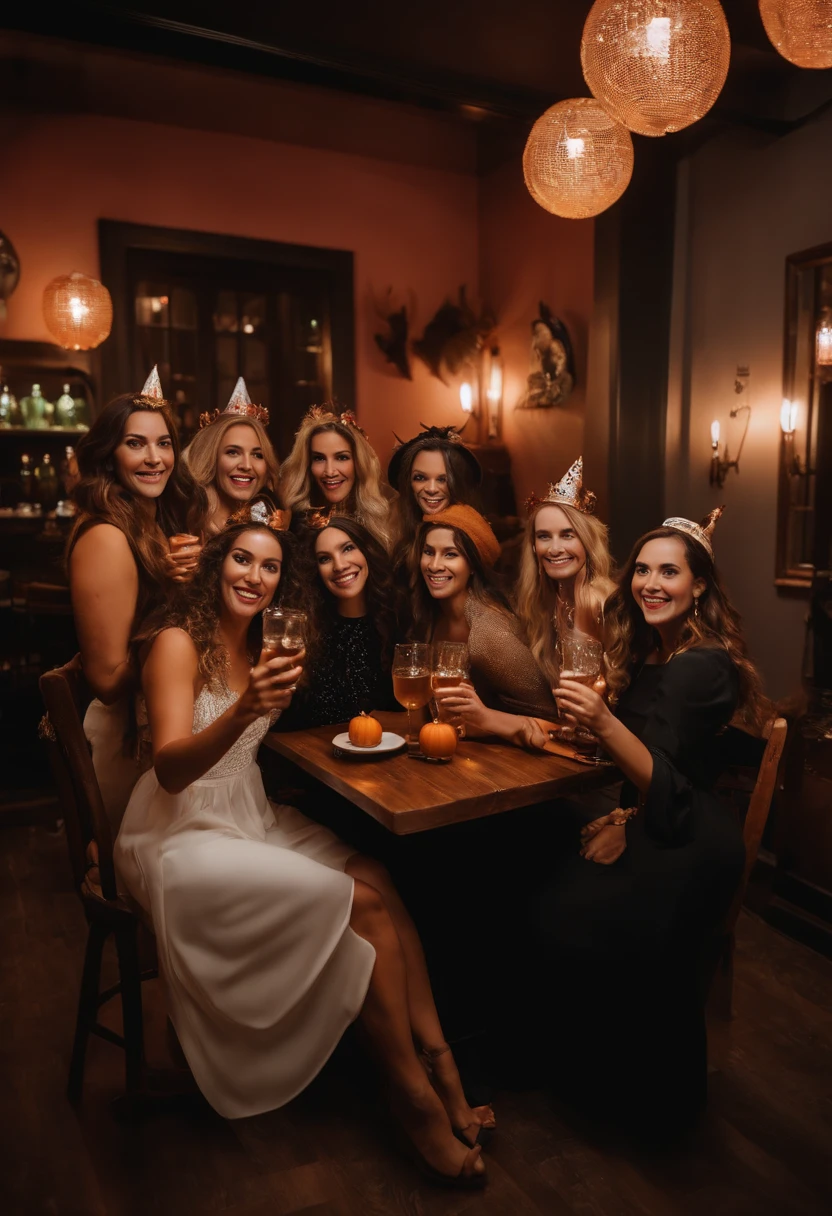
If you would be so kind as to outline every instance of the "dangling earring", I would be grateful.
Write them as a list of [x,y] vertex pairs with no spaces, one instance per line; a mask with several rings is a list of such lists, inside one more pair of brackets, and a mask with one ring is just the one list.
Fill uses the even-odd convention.
[[694,594],[694,614],[695,618],[699,618],[699,596]]

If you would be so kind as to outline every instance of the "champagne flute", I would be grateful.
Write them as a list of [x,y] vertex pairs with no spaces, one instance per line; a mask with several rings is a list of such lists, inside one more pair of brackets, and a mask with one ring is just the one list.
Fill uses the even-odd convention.
[[[584,634],[571,633],[561,637],[559,646],[561,658],[560,679],[572,679],[587,687],[592,687],[602,674],[603,648],[602,644],[594,638]],[[563,731],[569,731],[576,745],[585,748],[590,744],[594,747],[598,742],[591,733],[583,728],[567,724]],[[559,718],[564,721],[564,715],[558,705]]]
[[[269,657],[287,656],[291,657],[300,654],[305,647],[307,618],[305,613],[295,610],[274,606],[270,606],[263,611],[263,648],[270,653]],[[287,689],[293,692],[298,686],[294,684]]]
[[414,731],[412,711],[425,707],[431,698],[431,680],[432,670],[430,645],[425,643],[405,643],[396,645],[392,670],[394,695],[399,703],[407,710],[407,752],[409,756],[420,756],[418,733]]
[[[440,642],[433,645],[434,658],[431,685],[433,693],[444,688],[457,687],[465,680],[469,678],[469,654],[467,644],[458,642]],[[465,736],[465,726],[461,715],[442,708],[441,702],[436,702],[437,714],[440,720],[454,726],[460,738]]]

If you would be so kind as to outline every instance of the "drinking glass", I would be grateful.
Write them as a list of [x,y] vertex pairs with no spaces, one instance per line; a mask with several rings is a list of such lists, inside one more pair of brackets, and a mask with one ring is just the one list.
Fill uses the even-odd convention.
[[[578,633],[562,636],[559,645],[561,660],[560,678],[572,679],[590,688],[602,673],[603,647],[599,641],[587,635]],[[596,747],[597,741],[594,735],[584,728],[567,724],[566,729],[573,733],[575,744],[583,750]],[[558,706],[559,716],[562,720],[564,716]]]
[[[269,657],[288,656],[296,656],[304,649],[306,642],[306,632],[307,618],[305,613],[287,608],[271,606],[263,610],[263,646],[266,651],[271,652]],[[294,684],[287,690],[294,691],[298,685]]]
[[[432,691],[458,686],[469,677],[469,654],[467,644],[458,642],[441,642],[433,644],[433,671],[431,681]],[[453,713],[447,709],[443,710],[441,703],[436,701],[437,716],[442,721],[452,724],[456,729],[460,738],[464,737],[465,731],[464,722],[461,715]]]
[[397,700],[407,711],[407,752],[409,756],[419,756],[418,732],[414,731],[413,711],[425,707],[432,695],[431,682],[432,670],[430,645],[425,643],[405,643],[396,645],[392,670],[394,694]]

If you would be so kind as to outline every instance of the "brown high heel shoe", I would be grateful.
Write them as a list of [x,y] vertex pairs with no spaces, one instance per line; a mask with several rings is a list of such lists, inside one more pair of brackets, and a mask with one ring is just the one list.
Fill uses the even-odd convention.
[[[496,1128],[496,1118],[490,1104],[471,1108],[478,1119],[464,1127],[452,1127],[453,1134],[459,1141],[467,1146],[485,1148],[490,1141]],[[419,1053],[435,1090],[437,1078],[434,1061],[452,1049],[448,1043],[439,1048],[422,1048]]]

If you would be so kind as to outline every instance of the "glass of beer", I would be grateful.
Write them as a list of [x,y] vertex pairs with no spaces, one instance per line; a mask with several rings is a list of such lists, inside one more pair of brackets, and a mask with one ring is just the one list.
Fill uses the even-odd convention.
[[[603,646],[599,641],[587,635],[578,633],[561,636],[559,647],[561,659],[560,679],[568,678],[576,681],[588,687],[592,687],[602,674],[603,654]],[[583,749],[587,747],[595,747],[597,741],[593,735],[585,729],[577,726],[569,726],[570,733],[574,732],[574,743]],[[559,706],[559,716],[563,716]]]
[[397,700],[407,711],[407,751],[409,756],[420,756],[418,737],[418,731],[414,731],[413,711],[421,709],[428,704],[432,694],[431,681],[432,677],[431,646],[425,643],[405,643],[396,645],[392,670],[394,694]]
[[[469,678],[469,654],[467,644],[458,642],[440,642],[433,645],[433,671],[431,679],[431,686],[434,693],[444,688],[458,687],[463,681]],[[462,717],[447,710],[443,710],[441,703],[437,700],[436,707],[439,720],[454,725],[460,737],[464,737],[465,729]]]
[[[263,647],[269,658],[281,656],[297,656],[305,648],[307,618],[305,613],[296,610],[274,606],[270,606],[263,611]],[[294,691],[298,685],[293,685],[287,690]]]

